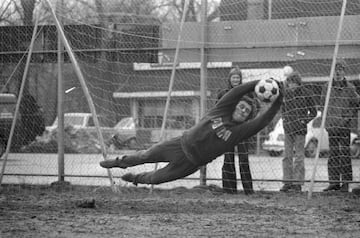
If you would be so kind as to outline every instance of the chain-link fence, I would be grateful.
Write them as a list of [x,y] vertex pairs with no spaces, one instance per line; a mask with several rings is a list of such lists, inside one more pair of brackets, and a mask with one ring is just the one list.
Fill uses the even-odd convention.
[[[229,89],[230,70],[237,66],[241,70],[242,82],[271,77],[284,82],[285,92],[283,107],[268,126],[226,155],[219,157],[207,166],[206,182],[221,186],[240,187],[240,173],[243,186],[250,186],[247,180],[254,180],[253,189],[278,190],[283,184],[309,184],[318,146],[320,151],[316,175],[316,189],[322,189],[330,182],[337,185],[340,180],[360,182],[357,114],[358,102],[354,100],[359,84],[359,22],[360,5],[358,1],[347,1],[343,23],[339,19],[344,1],[255,0],[236,1],[232,0],[179,2],[167,1],[95,1],[87,4],[65,0],[49,2],[63,26],[66,38],[76,58],[95,106],[106,148],[110,158],[136,150],[147,148],[160,140],[166,102],[169,91],[171,97],[163,139],[179,136],[201,119],[204,104],[207,111],[215,105],[220,91]],[[59,42],[59,35],[47,1],[34,1],[12,14],[3,9],[5,19],[0,19],[0,82],[3,98],[0,105],[1,121],[1,152],[5,151],[16,101],[13,97],[20,98],[19,113],[4,175],[4,182],[49,183],[59,177],[58,134],[58,112],[64,112],[64,138],[65,164],[64,179],[75,183],[108,184],[106,171],[97,164],[103,160],[101,147],[87,98],[68,53]],[[321,115],[325,105],[326,85],[329,81],[336,43],[340,46],[336,57],[346,59],[345,78],[354,88],[354,94],[330,95],[327,121],[336,120],[336,124],[326,125],[326,130],[321,133]],[[25,79],[23,95],[19,95],[34,27],[28,24],[30,18],[33,26],[37,17],[39,24],[32,50],[30,66]],[[185,179],[162,185],[166,187],[198,185],[200,176],[198,172]],[[299,72],[300,80],[296,81],[299,95],[289,90],[285,74],[287,70]],[[289,147],[301,142],[303,158]],[[154,169],[154,164],[129,169],[135,172]],[[169,90],[174,61],[177,61],[173,87]],[[351,86],[334,83],[335,90],[347,90]],[[185,25],[180,30],[180,20],[186,5]],[[206,75],[202,73],[201,62],[207,62]],[[116,178],[125,172],[121,170],[112,170]],[[315,114],[310,114],[309,101],[313,102]],[[180,38],[179,54],[176,60],[176,46]],[[340,41],[335,40],[341,25]],[[343,134],[337,138],[337,127]],[[286,129],[290,122],[292,129]]]

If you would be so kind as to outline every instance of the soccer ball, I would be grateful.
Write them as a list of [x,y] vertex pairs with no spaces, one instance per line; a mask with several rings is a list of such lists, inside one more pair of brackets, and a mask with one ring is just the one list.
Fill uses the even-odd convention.
[[259,81],[255,87],[255,92],[257,96],[261,101],[266,102],[273,102],[279,95],[279,87],[277,83],[273,78],[268,78],[270,79],[263,79]]

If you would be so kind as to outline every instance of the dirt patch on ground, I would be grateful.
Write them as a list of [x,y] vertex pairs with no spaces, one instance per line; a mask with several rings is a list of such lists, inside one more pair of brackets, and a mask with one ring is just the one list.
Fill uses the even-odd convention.
[[360,197],[350,193],[346,194],[338,192],[330,193],[314,193],[312,199],[308,201],[306,193],[296,193],[258,192],[251,196],[247,196],[241,193],[236,195],[223,194],[220,190],[210,186],[190,189],[182,188],[177,188],[170,190],[151,190],[144,188],[126,187],[120,188],[118,193],[113,193],[109,187],[88,187],[70,186],[66,187],[5,185],[1,187],[0,200],[0,237],[151,237],[360,237]]

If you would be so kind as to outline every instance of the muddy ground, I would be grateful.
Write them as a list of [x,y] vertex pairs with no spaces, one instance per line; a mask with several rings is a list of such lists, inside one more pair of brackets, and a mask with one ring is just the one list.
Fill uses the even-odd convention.
[[353,194],[336,192],[328,193],[314,193],[309,201],[307,192],[297,193],[257,192],[253,195],[247,196],[242,193],[235,195],[223,194],[219,188],[211,186],[188,189],[181,187],[169,190],[150,190],[146,188],[126,187],[119,188],[119,192],[112,192],[111,187],[67,186],[63,187],[45,186],[11,185],[2,185],[0,195],[0,237],[99,237],[103,238],[110,237],[360,237],[360,197]]

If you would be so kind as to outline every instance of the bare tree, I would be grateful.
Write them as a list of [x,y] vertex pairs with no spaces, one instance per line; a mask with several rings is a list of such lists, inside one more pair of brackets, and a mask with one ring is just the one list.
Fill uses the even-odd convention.
[[86,22],[87,24],[118,23],[147,23],[156,17],[153,10],[157,9],[157,5],[153,1],[145,0],[95,0],[91,1],[85,0],[78,0],[76,1],[66,1],[64,6],[65,10],[64,12],[66,13],[64,17],[68,19],[68,21],[75,21]]
[[35,7],[36,0],[21,0],[20,3],[21,3],[22,11],[22,20],[24,25],[33,25],[33,15]]
[[1,1],[0,6],[0,25],[11,25],[12,21],[13,18],[14,20],[16,13],[16,11],[13,6],[13,0],[7,0],[9,1],[4,0],[6,1]]
[[[185,0],[177,1],[179,0],[161,0],[158,4],[158,8],[159,16],[162,20],[164,22],[174,21],[179,22],[182,15],[185,3]],[[190,21],[195,22],[200,21],[201,7],[201,0],[189,0],[188,8],[185,17],[185,21]],[[208,15],[207,20],[212,21],[218,18],[218,12],[219,0],[207,0],[208,5],[207,14]]]

